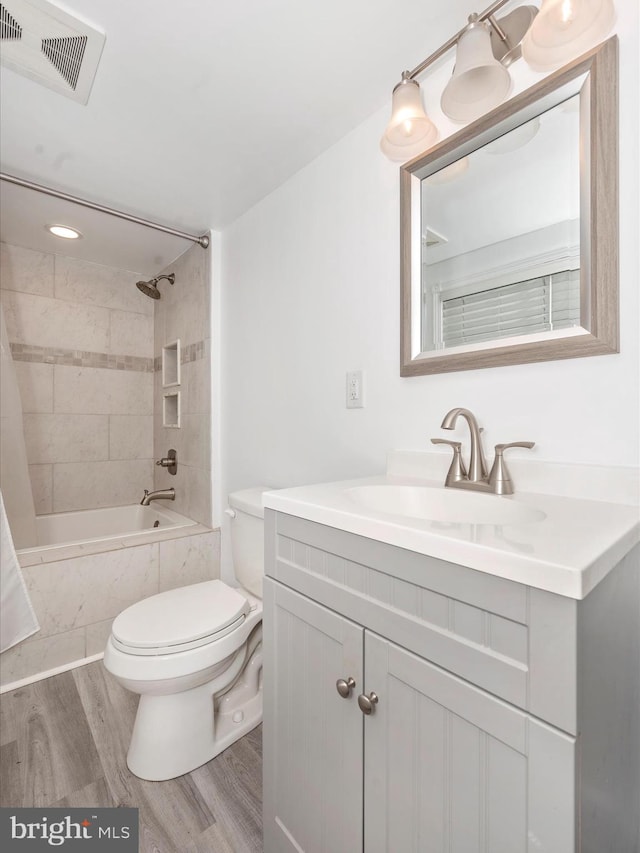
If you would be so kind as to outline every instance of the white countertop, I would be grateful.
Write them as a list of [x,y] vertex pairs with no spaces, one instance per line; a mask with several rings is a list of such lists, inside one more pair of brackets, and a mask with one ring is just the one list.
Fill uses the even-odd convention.
[[640,540],[640,510],[637,505],[533,492],[519,492],[510,497],[486,496],[488,500],[521,502],[544,513],[543,520],[504,525],[436,522],[366,509],[352,499],[346,490],[357,486],[392,484],[420,485],[442,488],[443,479],[415,478],[391,473],[383,476],[290,488],[265,493],[263,497],[265,507],[342,530],[575,599],[583,599]]

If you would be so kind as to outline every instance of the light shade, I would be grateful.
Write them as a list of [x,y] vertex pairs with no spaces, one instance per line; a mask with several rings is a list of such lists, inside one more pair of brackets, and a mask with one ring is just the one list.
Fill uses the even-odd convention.
[[423,109],[419,84],[405,74],[393,91],[392,110],[391,118],[380,143],[381,150],[390,160],[403,162],[416,156],[430,148],[438,139],[438,131]]
[[458,40],[456,62],[453,74],[442,95],[441,106],[444,113],[453,121],[463,123],[475,120],[502,102],[508,94],[511,86],[511,79],[508,71],[493,55],[488,27],[483,22],[473,21]]
[[522,42],[522,55],[530,67],[537,71],[547,71],[555,69],[599,43],[607,34],[612,27],[615,17],[613,0],[543,0],[540,11]]

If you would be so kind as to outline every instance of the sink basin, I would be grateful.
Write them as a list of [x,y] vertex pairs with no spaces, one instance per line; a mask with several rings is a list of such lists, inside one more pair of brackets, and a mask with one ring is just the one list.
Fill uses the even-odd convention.
[[528,523],[542,520],[546,517],[545,513],[528,505],[499,496],[437,487],[383,484],[352,487],[345,490],[345,494],[355,503],[368,510],[415,519],[449,523],[484,524],[502,525]]

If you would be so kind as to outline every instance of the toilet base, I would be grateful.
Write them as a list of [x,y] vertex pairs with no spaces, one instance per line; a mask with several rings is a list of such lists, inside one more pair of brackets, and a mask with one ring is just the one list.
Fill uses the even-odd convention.
[[225,673],[212,681],[183,692],[165,695],[141,694],[127,759],[128,768],[138,777],[150,781],[163,781],[183,775],[206,763],[262,722],[261,649],[260,645],[253,653],[244,670],[230,690],[217,700],[215,694],[232,678],[237,677],[230,670],[241,672],[245,657],[242,649]]

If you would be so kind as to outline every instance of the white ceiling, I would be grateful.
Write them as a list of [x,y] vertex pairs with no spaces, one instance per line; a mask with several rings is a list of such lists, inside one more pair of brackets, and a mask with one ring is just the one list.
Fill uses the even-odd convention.
[[[192,246],[190,241],[59,199],[2,181],[0,196],[0,239],[4,242],[43,252],[68,256],[139,273],[151,278]],[[61,224],[73,227],[83,236],[75,240],[63,239],[52,235],[45,226]]]
[[[109,0],[68,0],[63,8],[106,33],[106,43],[88,103],[85,107],[3,67],[1,78],[2,115],[1,158],[3,171],[193,233],[220,230],[390,100],[391,91],[404,68],[412,68],[464,24],[468,14],[482,9],[472,0],[274,0],[138,0],[126,3]],[[29,207],[37,218],[38,200],[23,201],[22,208]],[[5,224],[13,214],[8,202],[2,210]]]

